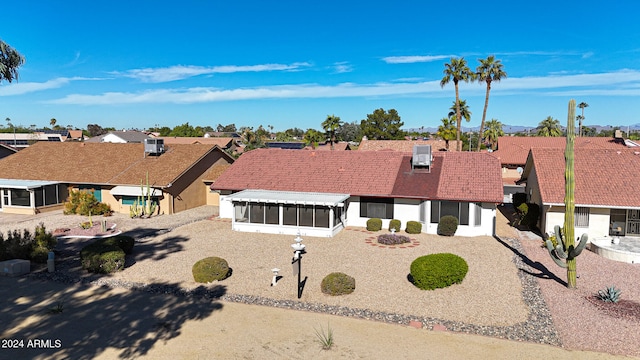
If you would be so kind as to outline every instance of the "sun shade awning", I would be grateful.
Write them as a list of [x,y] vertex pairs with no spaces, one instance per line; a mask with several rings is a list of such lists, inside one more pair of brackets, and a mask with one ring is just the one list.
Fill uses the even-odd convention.
[[0,188],[8,188],[29,190],[32,189],[39,188],[50,185],[58,184],[60,182],[52,181],[25,180],[7,179],[0,179]]
[[290,204],[315,205],[327,206],[334,207],[338,206],[351,196],[348,194],[325,193],[303,192],[273,191],[265,190],[244,190],[226,197],[226,198],[235,202],[250,202],[267,203]]
[[[128,196],[147,196],[147,190],[146,186],[141,188],[140,186],[116,186],[110,190],[111,195]],[[159,189],[150,188],[151,196],[157,197],[162,196],[162,191]]]

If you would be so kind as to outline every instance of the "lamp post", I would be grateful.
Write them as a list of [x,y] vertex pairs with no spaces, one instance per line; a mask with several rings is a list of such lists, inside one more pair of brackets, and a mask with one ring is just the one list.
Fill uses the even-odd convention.
[[[306,253],[305,245],[301,243],[303,239],[300,237],[300,233],[298,231],[298,236],[294,239],[295,243],[290,246],[294,249],[294,255],[292,261],[293,271],[295,276],[297,273],[297,296],[300,300],[302,293],[303,288],[305,283],[301,280],[301,267],[302,255]],[[306,277],[305,280],[306,283]]]

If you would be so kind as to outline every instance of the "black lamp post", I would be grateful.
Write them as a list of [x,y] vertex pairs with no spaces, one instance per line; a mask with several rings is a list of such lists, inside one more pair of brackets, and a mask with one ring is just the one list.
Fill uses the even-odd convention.
[[290,246],[294,249],[294,255],[292,261],[294,275],[298,274],[297,275],[297,296],[299,300],[301,297],[305,281],[306,283],[306,276],[304,281],[301,280],[301,269],[302,255],[306,254],[305,245],[301,243],[303,239],[301,238],[299,232],[295,239],[295,243]]

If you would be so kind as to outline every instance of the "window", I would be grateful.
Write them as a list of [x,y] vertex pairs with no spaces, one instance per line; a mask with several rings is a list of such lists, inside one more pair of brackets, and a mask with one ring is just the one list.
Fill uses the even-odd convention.
[[313,206],[311,205],[301,205],[299,208],[299,226],[313,227]]
[[443,216],[449,215],[457,218],[460,225],[469,225],[469,203],[463,202],[439,201],[431,201],[431,223],[439,223],[439,219]]
[[334,219],[333,223],[335,227],[336,226],[341,223],[342,223],[341,217],[343,208],[338,207],[334,207],[333,209],[334,213]]
[[362,197],[360,203],[360,217],[369,218],[393,219],[393,199],[385,198],[368,198]]
[[11,195],[11,205],[14,206],[24,206],[29,207],[30,205],[30,193],[28,190],[20,189],[13,189],[10,191]]
[[283,225],[297,226],[297,205],[284,204],[283,207]]
[[322,206],[316,206],[315,208],[314,225],[316,227],[329,228],[329,219],[330,211],[328,207]]
[[236,222],[248,222],[248,207],[246,202],[236,202],[238,203],[234,203],[235,219]]
[[50,205],[59,203],[58,198],[58,189],[56,185],[48,185],[43,188],[44,192],[44,205]]
[[43,195],[44,190],[43,188],[39,188],[34,190],[35,200],[35,205],[36,207],[40,207],[44,205],[44,193]]
[[480,203],[475,203],[474,223],[475,226],[481,226],[482,212],[482,204]]
[[250,215],[249,217],[250,223],[264,223],[264,204],[260,203],[250,203],[249,208],[250,206]]
[[266,204],[265,207],[265,223],[268,224],[279,224],[279,205],[277,204]]
[[585,207],[575,207],[574,212],[575,217],[574,222],[575,220],[575,226],[580,227],[588,227],[589,225],[589,208]]
[[422,201],[419,206],[419,221],[422,223],[426,223],[426,201]]

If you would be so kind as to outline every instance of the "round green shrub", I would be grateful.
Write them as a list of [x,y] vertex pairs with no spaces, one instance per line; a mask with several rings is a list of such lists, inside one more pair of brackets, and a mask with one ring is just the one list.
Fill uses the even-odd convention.
[[372,218],[367,220],[367,227],[366,227],[368,231],[378,231],[382,229],[382,220],[379,218]]
[[328,275],[322,280],[321,285],[321,291],[325,294],[329,295],[334,296],[344,295],[352,293],[355,289],[355,279],[349,275],[339,272],[335,272]]
[[48,248],[41,246],[35,246],[32,250],[30,255],[30,259],[36,263],[41,263],[39,264],[47,263],[49,250]]
[[406,229],[405,231],[410,234],[417,234],[421,233],[422,229],[422,225],[420,222],[416,221],[408,221],[406,225]]
[[230,269],[226,260],[218,257],[209,257],[198,261],[192,266],[192,273],[196,282],[201,283],[206,283],[223,280],[230,276]]
[[447,287],[451,285],[461,283],[465,277],[468,271],[468,265],[464,259],[454,254],[448,253],[440,253],[423,256],[418,258],[413,261],[410,268],[410,272],[413,284],[417,287],[424,290],[430,290]]
[[395,229],[396,232],[399,232],[401,229],[401,221],[396,219],[391,219],[389,225],[389,231],[392,231],[390,230]]
[[90,272],[107,274],[124,269],[125,259],[125,253],[121,248],[113,244],[99,240],[86,246],[80,251],[80,256],[82,267]]
[[445,236],[453,236],[457,230],[458,224],[458,219],[455,217],[450,215],[446,215],[441,217],[438,224],[437,230],[437,234]]

